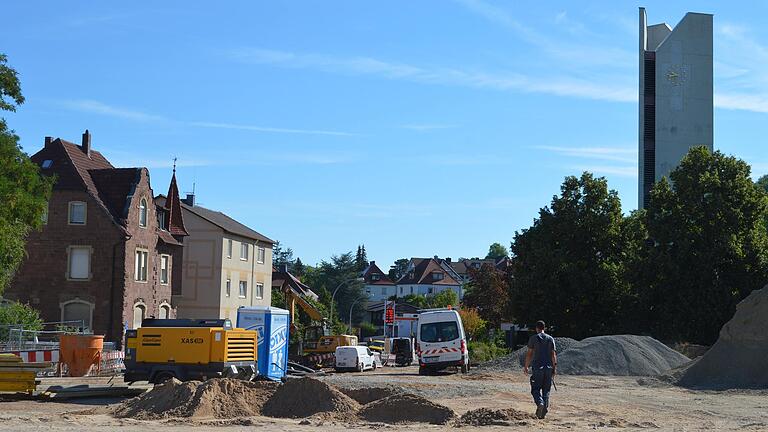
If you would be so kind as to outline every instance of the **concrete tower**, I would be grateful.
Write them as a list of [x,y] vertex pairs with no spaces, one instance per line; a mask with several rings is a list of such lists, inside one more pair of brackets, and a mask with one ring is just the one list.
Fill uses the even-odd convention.
[[713,18],[711,14],[687,13],[674,29],[665,23],[648,26],[645,8],[639,8],[639,168],[639,209],[647,206],[650,191],[654,183],[674,170],[691,147],[704,146],[713,150]]

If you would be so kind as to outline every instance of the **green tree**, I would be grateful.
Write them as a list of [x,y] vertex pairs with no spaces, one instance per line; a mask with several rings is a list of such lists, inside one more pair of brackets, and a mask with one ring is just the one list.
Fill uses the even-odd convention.
[[459,299],[457,294],[454,290],[450,289],[446,289],[437,293],[426,297],[427,301],[427,307],[432,308],[444,308],[450,306],[455,307],[459,307]]
[[762,190],[766,192],[768,192],[768,174],[762,176],[758,179],[756,183],[758,187]]
[[[42,321],[38,311],[27,304],[16,302],[9,302],[4,304],[0,304],[0,341],[8,340],[10,332],[10,326],[18,326],[26,330],[38,330],[42,329]],[[19,337],[16,333],[13,337]]]
[[768,239],[765,222],[768,211],[768,197],[760,187],[750,180],[750,167],[744,161],[699,147],[691,150],[670,176],[671,183],[665,179],[657,183],[653,189],[645,220],[648,237],[638,259],[637,284],[641,307],[650,330],[658,337],[708,344],[714,342],[722,325],[733,316],[737,303],[755,289],[762,288],[768,279]]
[[492,265],[485,264],[479,269],[470,268],[469,273],[471,280],[467,286],[462,304],[467,307],[475,308],[479,312],[481,317],[489,324],[491,328],[498,328],[503,320],[509,319],[509,291],[508,276],[505,272],[498,270]]
[[499,243],[496,242],[490,245],[488,254],[486,255],[486,259],[490,259],[499,260],[499,259],[509,257],[509,253],[507,248]]
[[355,261],[356,268],[360,273],[367,268],[369,263],[367,257],[367,253],[365,249],[365,245],[359,245],[356,252]]
[[[39,169],[19,147],[19,137],[9,130],[4,119],[0,118],[0,204],[0,277],[0,295],[7,286],[24,257],[25,240],[30,230],[41,228],[42,218],[47,211],[47,205],[53,181],[40,175]],[[0,54],[0,110],[15,111],[17,106],[24,102],[17,74],[15,70],[6,65],[7,59],[5,55]]]
[[395,282],[401,278],[405,274],[410,260],[405,258],[403,258],[395,261],[393,265],[389,270],[388,275],[391,280]]
[[294,275],[300,278],[305,274],[306,270],[306,268],[302,261],[297,257],[294,263],[292,270],[291,270]]
[[485,330],[487,322],[482,318],[477,308],[468,307],[464,307],[459,310],[463,326],[469,338],[473,340],[482,335]]
[[293,252],[291,248],[284,249],[278,240],[273,246],[272,255],[273,262],[273,266],[279,269],[284,265],[288,265],[288,270],[291,271],[295,261],[293,257]]
[[[341,285],[335,297],[334,314],[334,319],[340,319],[342,323],[347,322],[350,309],[354,301],[364,295],[361,283],[355,280],[359,275],[352,251],[338,255],[333,255],[330,261],[323,260],[318,266],[305,274],[302,281],[311,287],[326,307],[330,306],[333,291]],[[353,311],[353,321],[359,322],[364,313],[363,308],[356,306]]]
[[616,191],[609,189],[605,178],[596,178],[586,171],[580,178],[572,176],[566,177],[559,196],[554,196],[550,206],[542,208],[532,227],[516,233],[511,250],[515,259],[512,265],[513,281],[510,286],[511,311],[520,322],[532,324],[539,319],[545,319],[558,334],[579,338],[599,334],[606,334],[621,331],[624,299],[630,289],[625,279],[624,256],[626,235],[621,232],[624,226],[620,200]]

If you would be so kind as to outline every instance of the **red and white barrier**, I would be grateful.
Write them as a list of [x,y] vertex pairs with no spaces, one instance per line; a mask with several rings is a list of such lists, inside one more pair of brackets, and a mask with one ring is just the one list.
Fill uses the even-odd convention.
[[21,357],[22,361],[27,363],[48,362],[55,363],[59,362],[59,350],[41,350],[39,351],[12,351],[8,353],[13,354]]

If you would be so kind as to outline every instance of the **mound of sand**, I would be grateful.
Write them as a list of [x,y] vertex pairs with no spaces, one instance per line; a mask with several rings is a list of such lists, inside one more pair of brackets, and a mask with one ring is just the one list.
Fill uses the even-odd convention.
[[311,378],[306,377],[298,379],[292,379],[281,385],[270,399],[263,406],[262,413],[267,416],[281,418],[303,418],[312,416],[320,413],[340,417],[352,415],[361,407],[356,401],[324,382]]
[[390,424],[416,422],[436,424],[445,424],[456,416],[454,411],[445,406],[434,403],[422,397],[411,394],[397,394],[370,403],[366,405],[360,410],[359,414],[363,419],[374,422],[381,422]]
[[689,359],[683,355],[673,350],[654,338],[645,336],[625,335],[613,335],[588,338],[571,347],[564,353],[558,356],[558,373],[569,375],[604,375],[627,376],[654,376],[687,363]]
[[[486,370],[498,370],[521,369],[524,364],[525,357],[528,350],[528,347],[523,347],[505,356],[494,359],[479,365],[480,368]],[[571,347],[579,343],[575,339],[564,337],[555,337],[556,348],[559,355],[560,354],[566,351]]]
[[260,415],[262,407],[277,389],[277,384],[269,382],[251,382],[227,378],[216,378],[204,382],[192,381],[183,383],[175,379],[169,380],[138,397],[126,401],[114,409],[113,415],[122,418],[147,419],[156,419],[177,417],[196,418],[217,418],[222,419]]
[[399,389],[391,387],[374,387],[368,388],[362,387],[364,388],[347,389],[349,388],[338,388],[341,392],[358,402],[359,404],[364,405],[374,401],[394,395],[403,393],[403,391]]
[[768,356],[768,286],[754,291],[738,305],[733,318],[722,327],[718,340],[704,355],[682,373],[677,383],[682,386],[715,389],[727,389],[746,388],[753,389],[768,388],[768,368],[765,363]]
[[511,421],[522,422],[531,419],[535,419],[535,415],[512,409],[494,410],[487,408],[481,408],[468,411],[461,416],[458,422],[459,425],[474,426],[511,426]]

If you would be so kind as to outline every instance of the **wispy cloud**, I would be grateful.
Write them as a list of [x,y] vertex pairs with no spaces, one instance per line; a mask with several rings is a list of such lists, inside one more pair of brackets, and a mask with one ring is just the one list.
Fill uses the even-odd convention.
[[566,76],[528,76],[517,72],[503,73],[491,73],[451,68],[428,68],[400,63],[391,62],[369,57],[337,57],[312,53],[305,54],[254,48],[242,48],[229,53],[232,60],[252,64],[266,64],[288,68],[320,70],[325,72],[352,75],[364,75],[396,80],[402,80],[437,85],[451,85],[485,89],[531,93],[539,93],[610,101],[629,102],[637,100],[636,90],[629,84],[615,84],[610,80],[589,80]]
[[404,129],[413,130],[423,132],[435,130],[450,129],[458,127],[458,125],[448,124],[408,124],[399,126]]
[[535,149],[550,151],[563,156],[583,158],[598,160],[602,160],[633,163],[637,161],[637,149],[628,147],[569,147],[547,146],[534,146]]
[[148,122],[176,124],[194,127],[239,130],[266,133],[319,135],[342,136],[357,136],[360,134],[338,131],[271,127],[260,125],[252,125],[212,122],[174,120],[163,116],[149,113],[143,111],[110,105],[94,100],[71,100],[57,102],[60,106],[66,109],[140,122]]
[[598,174],[614,175],[622,177],[637,178],[637,166],[617,166],[595,165],[580,165],[568,167],[571,169],[581,172],[586,171]]

